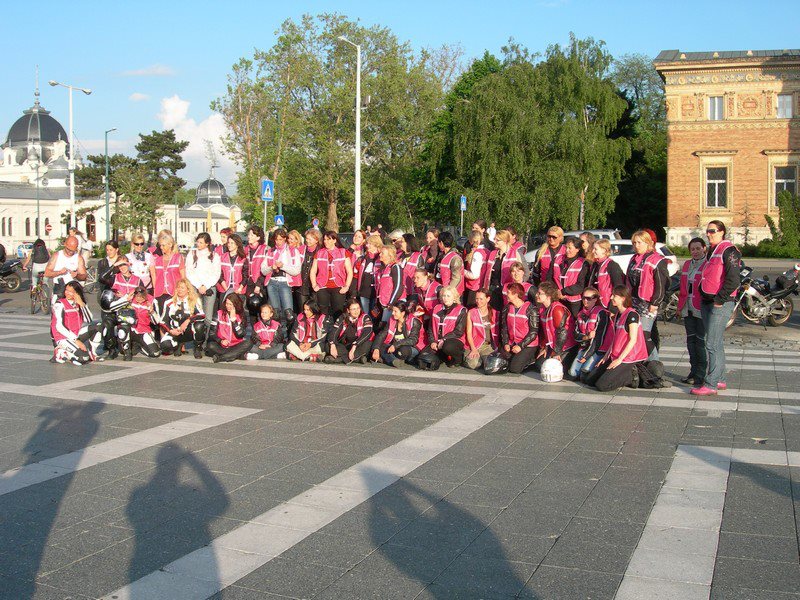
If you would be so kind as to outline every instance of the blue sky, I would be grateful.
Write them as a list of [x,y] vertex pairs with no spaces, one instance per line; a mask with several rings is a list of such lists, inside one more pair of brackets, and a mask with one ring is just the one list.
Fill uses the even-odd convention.
[[[68,91],[45,84],[51,79],[94,89],[92,96],[75,95],[75,131],[83,153],[102,153],[103,132],[115,126],[119,130],[110,134],[110,151],[132,152],[138,133],[173,127],[192,142],[186,156],[188,168],[181,174],[193,187],[208,174],[201,140],[220,135],[221,120],[210,111],[209,103],[224,92],[230,66],[243,56],[251,56],[254,48],[266,49],[272,45],[277,27],[287,18],[298,19],[303,13],[340,12],[368,26],[378,24],[391,28],[401,40],[407,40],[416,48],[460,43],[468,58],[479,56],[486,50],[498,54],[510,36],[533,51],[543,51],[549,44],[566,42],[569,32],[604,40],[613,55],[638,52],[654,57],[660,50],[675,48],[688,51],[713,50],[781,49],[799,46],[796,0],[763,3],[694,1],[652,2],[565,0],[494,1],[368,1],[318,2],[231,1],[227,2],[144,0],[135,3],[39,0],[36,10],[22,2],[6,3],[2,11],[4,59],[0,62],[0,136],[32,102],[35,64],[39,64],[43,105],[68,128]],[[234,180],[234,166],[228,162],[217,175],[228,185]]]

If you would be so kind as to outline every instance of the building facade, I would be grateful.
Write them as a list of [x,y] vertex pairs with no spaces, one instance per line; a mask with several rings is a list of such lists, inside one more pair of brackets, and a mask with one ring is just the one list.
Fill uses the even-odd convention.
[[686,52],[667,50],[660,53],[653,64],[665,82],[668,144],[668,177],[667,244],[684,245],[693,237],[702,233],[708,220],[717,219],[724,222],[736,243],[755,243],[770,236],[765,215],[778,219],[777,196],[782,189],[797,194],[800,165],[800,50],[716,52]]

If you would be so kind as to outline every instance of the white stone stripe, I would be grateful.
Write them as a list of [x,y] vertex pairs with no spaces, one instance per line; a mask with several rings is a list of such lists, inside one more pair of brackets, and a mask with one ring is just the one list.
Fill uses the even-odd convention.
[[787,465],[800,463],[800,453],[784,451],[710,447],[681,445],[677,449],[670,469],[616,595],[614,600],[640,600],[646,598],[662,600],[709,600],[731,462],[754,464]]
[[423,430],[355,465],[266,512],[199,549],[128,585],[105,596],[102,600],[122,600],[168,598],[172,600],[195,600],[209,597],[262,566],[287,550],[487,424],[520,402],[527,395],[519,392],[486,396]]
[[12,339],[15,338],[26,337],[43,333],[45,333],[38,330],[26,330],[24,331],[15,333],[7,334],[0,335],[0,340]]

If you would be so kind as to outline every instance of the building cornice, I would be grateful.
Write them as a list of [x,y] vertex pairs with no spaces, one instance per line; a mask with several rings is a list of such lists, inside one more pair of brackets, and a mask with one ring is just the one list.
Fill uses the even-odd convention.
[[693,152],[693,155],[698,157],[711,156],[732,156],[737,154],[739,150],[733,149],[729,150],[700,150]]

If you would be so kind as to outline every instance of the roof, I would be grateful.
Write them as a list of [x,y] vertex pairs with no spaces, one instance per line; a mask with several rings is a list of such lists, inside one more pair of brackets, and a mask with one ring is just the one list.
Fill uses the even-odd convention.
[[[36,186],[32,184],[16,183],[0,182],[0,198],[7,199],[35,200],[37,196]],[[69,197],[69,193],[68,188],[58,188],[58,190],[54,190],[44,186],[39,186],[38,197],[42,200],[54,200],[65,199]]]
[[61,124],[54,118],[50,116],[50,112],[41,107],[37,99],[34,106],[24,111],[22,116],[10,127],[6,140],[5,145],[12,146],[25,146],[29,141],[54,142],[61,140],[68,141],[66,132]]
[[198,187],[196,191],[196,196],[195,203],[201,205],[212,205],[217,204],[226,205],[230,205],[230,200],[226,192],[224,185],[215,178],[213,176],[202,182]]
[[654,60],[655,64],[683,61],[691,62],[696,61],[706,61],[740,59],[787,58],[800,58],[800,49],[764,50],[727,51],[682,52],[674,48],[673,50],[662,50]]

